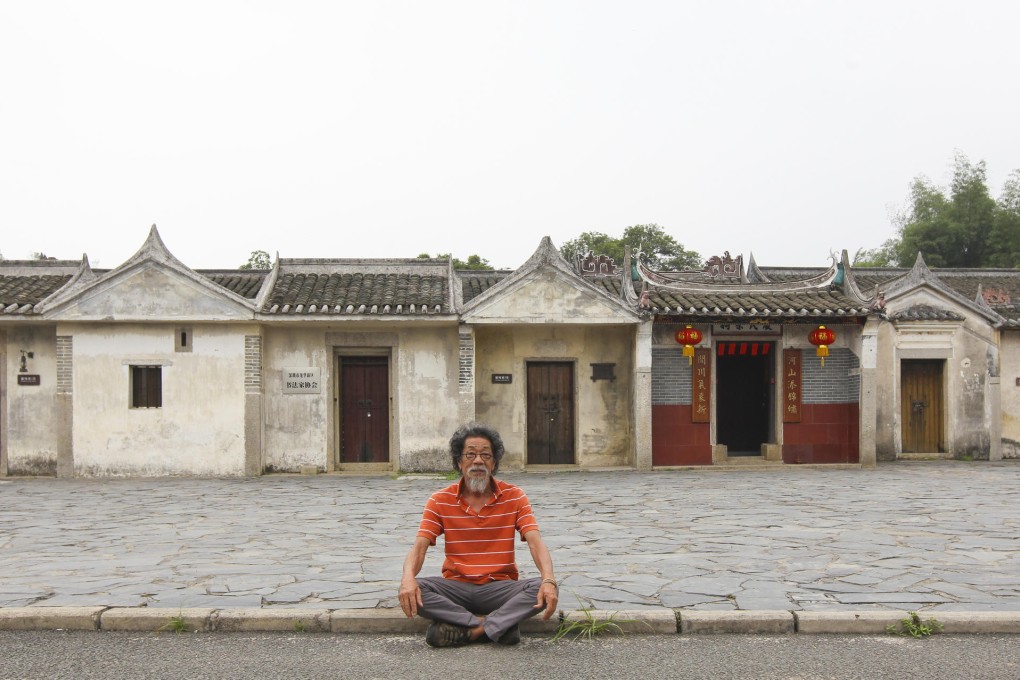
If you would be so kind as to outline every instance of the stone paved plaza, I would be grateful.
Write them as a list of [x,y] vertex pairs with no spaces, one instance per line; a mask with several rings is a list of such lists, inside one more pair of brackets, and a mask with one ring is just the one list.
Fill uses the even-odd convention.
[[[677,607],[705,610],[851,610],[884,609],[1020,611],[1020,463],[945,462],[885,463],[872,470],[831,470],[790,467],[765,471],[722,471],[515,473],[502,477],[525,488],[534,506],[561,580],[561,605],[568,610],[589,602],[602,609]],[[1,607],[92,605],[174,607],[248,607],[393,608],[403,557],[411,544],[426,496],[449,482],[441,479],[411,476],[274,475],[257,478],[207,479],[0,479],[0,603]],[[442,544],[431,550],[423,574],[439,573]],[[524,575],[536,574],[525,544],[519,543],[518,558]]]

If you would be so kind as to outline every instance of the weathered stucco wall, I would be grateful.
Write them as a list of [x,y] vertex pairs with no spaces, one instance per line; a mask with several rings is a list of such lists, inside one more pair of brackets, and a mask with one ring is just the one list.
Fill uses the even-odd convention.
[[451,471],[452,467],[448,451],[449,439],[459,425],[458,390],[458,335],[456,326],[441,328],[409,329],[401,331],[397,367],[397,377],[400,421],[399,436],[399,455],[400,469],[406,471]]
[[[458,425],[457,381],[458,371],[458,342],[456,325],[391,328],[384,326],[369,329],[360,323],[357,330],[346,330],[337,326],[326,327],[270,328],[265,332],[265,463],[268,470],[295,471],[303,465],[313,465],[324,470],[338,469],[339,421],[337,355],[348,353],[390,355],[390,463],[394,470],[446,470],[449,465],[446,456],[447,441]],[[319,367],[322,375],[322,388],[319,394],[282,394],[283,368]]]
[[[582,467],[634,465],[632,389],[635,326],[556,326],[537,324],[527,325],[476,327],[476,417],[501,431],[507,451],[503,464],[504,468],[520,468],[525,464],[527,439],[527,362],[544,360],[573,361],[575,366],[576,463]],[[614,363],[615,381],[591,381],[591,363]],[[514,376],[511,384],[492,384],[492,373],[509,373]]]
[[[171,325],[112,324],[83,326],[67,324],[60,327],[59,334],[73,336],[74,471],[76,475],[242,475],[244,471],[244,335],[257,332],[254,326],[216,324],[192,325],[191,352],[175,352],[175,327]],[[130,369],[131,365],[162,365],[162,408],[130,408]]]
[[1020,458],[1020,333],[1013,331],[1002,331],[1001,336],[1001,352],[1000,356],[1001,378],[1002,458]]
[[[35,325],[9,328],[6,332],[7,340],[5,347],[6,397],[6,414],[0,423],[5,429],[7,473],[11,475],[55,475],[57,468],[57,410],[55,406],[56,384],[56,334],[54,325]],[[23,386],[17,384],[22,350],[32,351],[35,357],[27,360],[28,373],[40,376],[40,386]]]
[[[331,373],[331,355],[326,346],[324,329],[311,327],[268,328],[264,334],[263,358],[264,420],[264,465],[266,471],[296,471],[303,465],[314,465],[322,469],[332,469],[327,466],[327,448],[328,410],[333,402],[328,377]],[[318,394],[283,394],[283,369],[300,367],[320,367],[323,384]]]
[[878,460],[892,460],[902,452],[901,369],[903,360],[943,360],[943,411],[944,453],[957,457],[969,456],[978,459],[988,459],[993,449],[990,433],[993,429],[993,419],[1000,417],[989,394],[994,385],[989,379],[998,376],[999,357],[994,332],[988,321],[969,309],[951,302],[923,288],[895,302],[885,311],[890,315],[915,305],[929,305],[954,311],[965,318],[961,321],[914,321],[883,324],[878,333],[877,408],[876,447]]

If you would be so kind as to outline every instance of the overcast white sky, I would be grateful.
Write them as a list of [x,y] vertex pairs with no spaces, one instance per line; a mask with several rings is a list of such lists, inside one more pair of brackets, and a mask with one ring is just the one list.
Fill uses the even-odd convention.
[[65,259],[89,255],[93,266],[114,267],[136,251],[154,222],[171,251],[192,268],[237,267],[257,248],[286,257],[414,257],[420,252],[482,255],[498,267],[517,267],[548,234],[557,245],[589,229],[617,235],[629,224],[656,222],[700,255],[752,253],[761,265],[826,265],[828,251],[876,246],[895,233],[889,213],[903,205],[911,180],[920,173],[947,184],[954,148],[988,164],[990,189],[996,197],[1008,172],[1020,166],[1019,3],[1012,1],[838,2],[520,1],[204,2],[36,2],[0,0],[0,251],[7,258],[27,258],[34,250]]

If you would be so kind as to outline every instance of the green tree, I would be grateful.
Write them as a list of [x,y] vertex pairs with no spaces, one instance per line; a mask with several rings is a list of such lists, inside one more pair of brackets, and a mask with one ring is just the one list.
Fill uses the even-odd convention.
[[[454,269],[467,270],[494,270],[487,259],[483,258],[476,254],[472,254],[464,261],[454,257],[452,259]],[[435,259],[447,259],[451,258],[450,253],[440,253],[435,256]],[[426,253],[420,253],[416,259],[430,259],[433,257]]]
[[989,258],[988,266],[1014,268],[1020,266],[1020,170],[1014,170],[1007,179],[997,203],[997,209],[991,233],[990,242],[995,246],[994,251]]
[[241,265],[238,269],[247,270],[270,270],[272,267],[272,262],[269,253],[263,250],[254,250],[251,254],[247,262]]
[[859,250],[855,256],[855,266],[911,266],[918,252],[922,253],[928,265],[938,267],[1013,267],[1020,264],[1020,172],[1015,171],[1006,182],[1000,200],[994,200],[988,191],[985,161],[971,163],[964,154],[957,152],[954,158],[953,176],[948,191],[935,185],[926,177],[917,177],[912,181],[906,208],[893,220],[898,227],[898,237],[887,240],[880,248]]
[[899,239],[891,238],[885,241],[880,247],[871,249],[860,248],[856,252],[853,259],[852,266],[857,267],[876,267],[897,266],[898,261],[897,250],[900,243]]
[[560,252],[568,261],[573,262],[578,254],[583,257],[589,252],[598,255],[608,255],[618,266],[623,264],[625,247],[640,251],[646,263],[654,269],[665,270],[678,270],[700,268],[704,262],[698,252],[687,250],[660,226],[654,223],[629,226],[625,229],[620,237],[613,237],[600,232],[585,232],[573,239],[567,241],[560,247]]

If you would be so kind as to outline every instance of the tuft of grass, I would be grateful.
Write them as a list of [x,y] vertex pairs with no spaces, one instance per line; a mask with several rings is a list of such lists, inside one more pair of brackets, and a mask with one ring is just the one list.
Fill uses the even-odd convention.
[[587,601],[587,606],[582,605],[580,609],[584,618],[580,620],[568,620],[565,613],[561,610],[559,616],[559,626],[551,641],[555,642],[565,638],[573,640],[585,639],[590,640],[597,636],[607,633],[623,634],[624,632],[618,623],[630,623],[634,621],[627,619],[621,619],[617,620],[615,612],[605,619],[600,619],[593,613],[594,605],[591,599],[578,597]]
[[177,633],[187,632],[188,626],[184,619],[183,615],[178,615],[169,618],[168,622],[161,627],[160,630],[168,630]]
[[306,623],[302,620],[295,620],[293,624],[294,631],[298,633],[302,633],[306,632]]
[[909,611],[907,617],[901,620],[898,625],[889,625],[886,629],[888,633],[905,637],[909,636],[918,639],[928,637],[943,630],[943,625],[933,617],[923,621],[915,611]]

